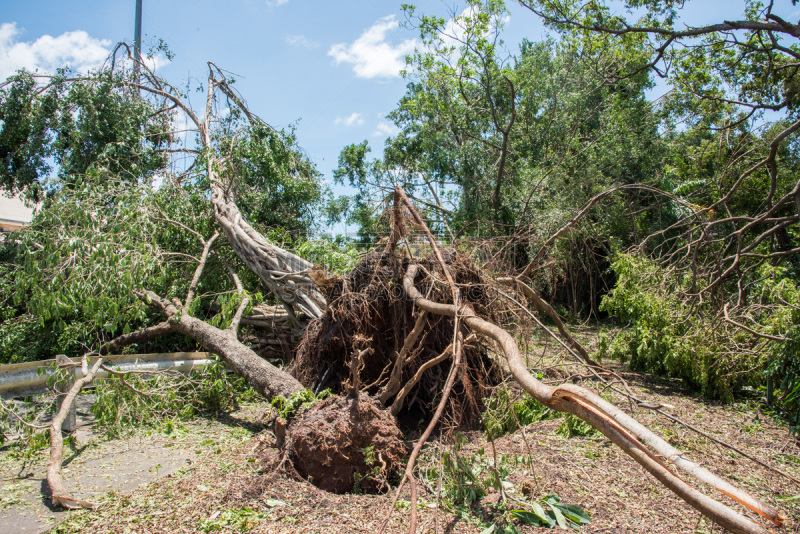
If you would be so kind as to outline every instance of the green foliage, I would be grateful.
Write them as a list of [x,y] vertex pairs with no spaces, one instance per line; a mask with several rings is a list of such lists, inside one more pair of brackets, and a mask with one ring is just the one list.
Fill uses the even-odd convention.
[[564,419],[556,431],[560,435],[566,438],[570,438],[578,436],[595,436],[599,435],[599,431],[598,431],[588,423],[572,414],[565,414]]
[[[155,428],[167,433],[174,432],[177,421],[188,420],[200,416],[214,416],[238,408],[240,402],[256,401],[259,397],[243,378],[227,372],[224,363],[217,361],[212,364],[184,375],[177,373],[129,373],[125,377],[115,376],[95,380],[92,384],[95,401],[90,408],[98,428],[109,437],[117,437],[141,428]],[[49,432],[35,427],[42,424],[42,415],[55,412],[55,399],[45,404],[28,399],[20,408],[4,403],[0,412],[0,444],[4,443],[11,434],[19,437],[11,446],[12,453],[27,458],[32,457],[49,446]],[[31,427],[22,423],[10,411],[15,409]],[[57,378],[54,374],[51,381]]]
[[357,191],[354,195],[350,196],[329,205],[328,213],[330,222],[339,221],[358,225],[359,240],[363,243],[371,243],[377,234],[384,234],[388,232],[387,220],[380,221],[380,217],[387,205],[391,196],[384,191],[376,190],[374,184],[379,184],[384,188],[392,188],[396,182],[393,175],[386,166],[379,160],[368,161],[367,156],[371,150],[366,140],[361,143],[349,145],[343,148],[340,154],[337,167],[333,173],[335,183],[348,185]]
[[[178,148],[171,133],[175,105],[130,88],[130,72],[118,66],[81,77],[60,74],[53,78],[36,78],[23,71],[12,77],[0,90],[0,191],[25,191],[30,200],[43,200],[30,227],[0,245],[0,363],[45,359],[59,353],[76,356],[115,337],[161,321],[135,294],[146,289],[169,298],[184,297],[202,249],[198,234],[207,239],[217,230],[210,204],[206,154],[201,150],[184,175],[176,176],[170,171],[170,149]],[[209,151],[223,163],[217,171],[250,223],[260,228],[272,227],[295,243],[306,243],[327,193],[317,170],[296,144],[295,132],[275,129],[231,104],[231,112],[213,122]],[[218,325],[226,325],[241,298],[223,264],[231,265],[248,288],[260,283],[219,240],[205,269],[191,313]],[[330,264],[344,269],[352,255],[329,248]],[[194,348],[194,343],[175,335],[169,340],[172,350]],[[254,291],[248,294],[255,305],[262,297]],[[149,348],[156,351],[164,341],[156,341]]]
[[119,377],[97,380],[94,393],[96,398],[91,410],[96,419],[96,424],[108,434],[114,436],[142,427],[163,427],[168,432],[174,429],[174,421],[191,419],[199,415],[215,415],[237,408],[239,401],[255,400],[257,395],[241,376],[227,373],[223,363],[219,361],[192,373],[187,376],[158,374],[130,374],[123,379]]
[[[600,308],[630,326],[617,334],[611,342],[601,343],[601,354],[625,361],[629,360],[633,368],[681,378],[705,395],[730,400],[747,389],[764,388],[768,377],[775,383],[778,410],[786,416],[795,432],[800,426],[800,364],[798,338],[800,319],[800,292],[788,268],[764,264],[755,272],[753,297],[760,305],[747,317],[751,330],[776,338],[770,339],[755,337],[739,329],[731,336],[715,326],[715,318],[701,309],[690,313],[688,306],[680,297],[695,281],[687,277],[679,280],[672,275],[662,273],[653,262],[634,255],[618,255],[613,264],[618,280],[616,286],[603,300]],[[748,345],[754,350],[746,352],[741,348]]]
[[534,422],[557,417],[561,414],[554,412],[526,393],[514,400],[508,387],[500,388],[489,398],[484,400],[485,409],[482,415],[482,421],[486,434],[493,440]]
[[359,258],[359,254],[358,250],[353,243],[338,243],[327,238],[323,238],[312,239],[299,244],[296,248],[297,254],[309,261],[315,264],[323,266],[327,272],[343,275],[349,273],[355,266]]
[[786,337],[787,341],[769,343],[769,361],[763,375],[775,384],[778,409],[787,419],[793,432],[800,433],[800,292],[795,281],[796,277],[790,277],[786,267],[772,267],[765,264],[759,273],[762,277],[761,292],[768,302],[779,303],[770,314],[758,321],[763,325],[763,332],[770,335]]
[[[469,225],[469,233],[488,231],[506,233],[502,226],[482,227],[482,223],[491,213],[497,224],[520,228],[534,220],[543,232],[542,218],[553,218],[553,207],[566,205],[577,207],[611,183],[647,182],[657,154],[656,117],[649,111],[643,92],[650,85],[646,74],[612,82],[597,75],[598,64],[611,71],[645,60],[640,43],[633,39],[620,43],[577,38],[535,43],[524,40],[516,54],[506,49],[501,39],[502,21],[507,14],[502,2],[470,2],[470,9],[451,21],[410,13],[428,47],[411,58],[419,74],[391,117],[403,131],[386,146],[385,159],[406,171],[406,183],[418,173],[437,183],[454,183],[459,187],[453,226]],[[451,24],[464,34],[454,51],[451,36],[447,34]],[[424,191],[424,183],[413,186]]]
[[[152,322],[151,313],[133,292],[145,289],[168,295],[186,291],[195,265],[180,260],[186,255],[199,256],[202,247],[194,236],[163,220],[167,217],[199,231],[209,231],[213,220],[202,204],[195,204],[202,193],[190,185],[166,184],[156,191],[148,183],[132,184],[93,171],[83,177],[76,177],[69,187],[57,192],[47,200],[28,228],[15,235],[16,242],[7,244],[3,254],[8,261],[0,266],[7,275],[0,284],[0,313],[4,319],[0,325],[0,362],[7,363],[52,357],[56,353],[78,356],[84,352],[88,343],[95,343],[142,328]],[[222,272],[204,278],[202,287],[232,287],[231,283]]]
[[48,403],[36,402],[28,396],[22,403],[7,402],[0,399],[0,445],[5,445],[10,438],[17,437],[10,449],[12,454],[21,456],[25,458],[31,458],[49,446],[49,433],[47,429],[37,428],[43,425],[41,418],[41,414],[55,411],[55,399]]
[[324,389],[316,395],[310,390],[305,390],[295,393],[288,399],[281,396],[275,397],[271,402],[272,406],[278,410],[278,416],[282,418],[288,422],[296,416],[309,408],[316,403],[320,402],[331,396],[331,389]]
[[127,87],[127,71],[102,70],[87,78],[67,78],[65,72],[60,73],[45,85],[38,84],[30,73],[22,71],[9,78],[0,93],[0,189],[13,194],[24,190],[28,199],[39,202],[45,189],[56,190],[66,186],[58,182],[44,183],[53,170],[51,162],[56,164],[58,178],[70,180],[94,170],[110,174],[121,180],[134,183],[149,178],[168,163],[163,151],[172,141],[169,131],[172,113],[159,113],[149,102]]
[[484,400],[485,410],[482,416],[482,421],[487,437],[493,440],[519,429],[534,422],[558,418],[564,418],[556,432],[566,438],[578,436],[592,436],[597,435],[597,431],[590,425],[581,419],[571,414],[564,414],[553,411],[526,393],[516,399],[512,398],[510,389],[506,388],[500,388],[489,398]]
[[362,491],[361,481],[366,480],[377,480],[381,473],[382,465],[378,462],[378,458],[375,451],[374,446],[369,446],[361,449],[364,459],[364,464],[367,468],[366,472],[362,475],[359,471],[354,473],[354,481],[353,492],[359,495]]
[[549,528],[572,529],[577,530],[591,521],[587,512],[579,506],[571,504],[562,503],[558,496],[551,494],[537,502],[532,503],[531,510],[513,510],[509,512],[512,517],[527,525]]
[[201,522],[198,528],[202,532],[232,531],[237,532],[247,532],[253,529],[268,514],[245,507],[238,509],[232,509],[223,511],[212,518],[208,518]]
[[278,228],[297,238],[302,237],[307,238],[318,225],[317,211],[322,209],[326,191],[319,174],[312,162],[297,146],[297,140],[293,130],[278,130],[260,121],[249,122],[235,109],[222,121],[221,128],[213,137],[214,149],[225,161],[224,177],[236,190],[237,205],[249,222],[259,228]]
[[[508,464],[499,461],[496,466],[491,457],[487,456],[483,448],[478,449],[474,454],[467,454],[462,450],[466,442],[464,436],[458,433],[451,448],[442,454],[441,465],[443,499],[447,507],[468,506],[486,496],[489,492],[496,491],[503,481],[511,472]],[[439,474],[438,468],[426,474],[426,478],[436,480]]]
[[46,160],[49,155],[48,145],[52,140],[51,129],[58,106],[60,88],[58,82],[45,94],[38,96],[36,82],[30,73],[22,71],[7,81],[7,85],[0,90],[0,150],[0,189],[13,194],[28,189],[28,196],[33,200],[40,200],[42,189],[38,179],[49,172],[50,168]]
[[[330,214],[360,225],[361,238],[369,240],[386,232],[386,210],[391,189],[398,184],[416,200],[434,234],[449,235],[446,226],[460,236],[514,236],[510,244],[502,239],[505,267],[518,268],[526,264],[532,250],[538,250],[542,239],[563,226],[591,197],[612,186],[635,183],[659,184],[666,147],[658,132],[660,116],[644,96],[652,84],[646,70],[623,78],[614,75],[643,65],[648,60],[645,39],[635,36],[618,41],[589,34],[539,42],[523,41],[516,51],[503,43],[503,23],[509,15],[503,2],[474,0],[451,18],[434,17],[406,4],[407,19],[419,30],[423,45],[409,59],[407,91],[389,117],[401,131],[386,142],[382,156],[370,161],[367,141],[343,148],[335,178],[357,189],[357,194],[331,207]],[[613,248],[623,249],[635,243],[644,228],[657,227],[667,222],[651,195],[628,190],[603,200],[603,208],[593,211],[548,251],[555,261],[546,282],[561,299],[561,286],[581,293],[563,301],[575,314],[594,310],[605,281],[605,259]],[[629,210],[639,210],[638,218],[628,216]]]
[[624,362],[630,360],[631,368],[682,378],[693,387],[701,390],[704,394],[730,400],[735,392],[754,378],[740,374],[733,375],[729,372],[755,362],[738,361],[724,355],[724,339],[701,323],[702,319],[689,314],[687,308],[679,298],[680,292],[684,287],[679,281],[669,277],[662,279],[657,275],[658,270],[654,263],[639,256],[618,254],[611,265],[617,276],[617,283],[612,291],[603,298],[600,309],[630,326],[616,336],[608,347],[606,355]]
[[[472,453],[464,452],[465,438],[458,433],[451,447],[442,453],[441,462],[434,467],[422,468],[420,474],[433,488],[441,484],[442,491],[441,502],[449,509],[462,514],[473,514],[475,509],[473,505],[490,493],[513,491],[513,485],[505,480],[511,472],[511,461],[505,457],[501,457],[496,461],[487,455],[483,447]],[[499,519],[494,519],[483,532],[515,534],[519,532],[513,522],[548,528],[571,528],[576,529],[589,522],[589,515],[580,506],[563,503],[557,495],[549,495],[541,499],[531,500],[529,509],[508,509],[504,500],[498,501],[497,506],[503,513]],[[514,499],[518,503],[522,503],[518,499]]]

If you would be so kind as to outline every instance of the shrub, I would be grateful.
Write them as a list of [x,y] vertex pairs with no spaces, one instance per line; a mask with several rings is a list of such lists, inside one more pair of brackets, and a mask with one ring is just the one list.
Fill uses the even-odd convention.
[[599,345],[598,356],[612,357],[624,362],[629,361],[631,368],[656,374],[681,378],[689,385],[707,396],[729,401],[746,390],[764,389],[769,378],[775,385],[778,410],[787,417],[795,432],[800,424],[800,293],[787,268],[763,265],[745,280],[749,286],[749,304],[742,313],[752,331],[787,340],[779,341],[758,336],[725,322],[719,298],[709,298],[700,304],[687,296],[702,288],[701,282],[688,276],[662,271],[651,260],[631,254],[618,254],[611,265],[618,278],[616,286],[603,299],[600,308],[627,326],[610,341],[605,336]]

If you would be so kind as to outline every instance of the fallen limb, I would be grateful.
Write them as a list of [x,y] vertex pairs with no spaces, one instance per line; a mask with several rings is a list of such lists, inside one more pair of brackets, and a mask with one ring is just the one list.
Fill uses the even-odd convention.
[[[512,336],[503,329],[476,316],[469,306],[462,306],[457,313],[469,328],[498,342],[505,353],[509,368],[513,376],[526,392],[553,410],[574,414],[599,430],[663,484],[704,515],[732,532],[747,534],[767,534],[768,530],[724,505],[710,498],[689,485],[665,465],[648,447],[654,449],[658,455],[779,526],[783,525],[787,519],[781,511],[756,499],[694,463],[682,457],[680,452],[617,408],[590,391],[573,385],[547,386],[532,376],[525,365],[524,360]],[[403,281],[404,290],[420,308],[430,313],[454,317],[457,311],[455,305],[432,302],[426,299],[417,289],[413,282],[419,270],[417,265],[410,264]]]
[[235,333],[228,329],[222,330],[184,312],[185,308],[174,302],[169,301],[150,291],[136,292],[138,297],[153,306],[164,314],[177,332],[186,335],[210,351],[221,356],[237,374],[244,377],[257,392],[270,400],[279,395],[289,398],[293,394],[305,389],[295,378],[267,362],[238,340]]
[[70,509],[90,508],[96,508],[97,504],[71,497],[65,489],[61,473],[63,457],[63,447],[62,426],[79,392],[87,385],[92,382],[98,370],[102,364],[102,358],[98,358],[91,368],[88,368],[86,354],[82,359],[82,365],[84,369],[84,376],[75,382],[62,401],[61,408],[50,423],[50,460],[48,465],[46,477],[51,493],[51,500],[54,505]]
[[[590,373],[589,377],[593,376],[605,384],[609,388],[626,397],[640,407],[651,410],[696,433],[760,465],[765,468],[794,482],[800,484],[800,480],[780,469],[767,463],[760,459],[747,453],[727,442],[711,435],[675,416],[663,410],[663,408],[674,408],[666,404],[653,405],[643,400],[632,393],[625,382],[620,376],[613,373],[621,383],[625,391],[620,390],[604,378],[605,372],[600,372],[596,369],[588,367]],[[578,359],[580,359],[573,349],[560,339],[534,315],[510,296],[500,292],[504,296],[513,302],[527,313],[543,329],[548,333],[569,352]]]
[[155,325],[133,332],[119,336],[101,347],[99,353],[103,355],[111,353],[124,347],[132,344],[148,342],[160,337],[174,333],[175,329],[171,322],[165,321]]
[[567,342],[580,356],[584,363],[592,367],[601,368],[600,364],[596,362],[589,356],[588,352],[571,334],[565,326],[556,312],[549,303],[542,298],[534,289],[517,278],[498,278],[497,282],[511,285],[522,291],[528,300],[531,301],[538,310],[548,315],[554,323],[561,335]]

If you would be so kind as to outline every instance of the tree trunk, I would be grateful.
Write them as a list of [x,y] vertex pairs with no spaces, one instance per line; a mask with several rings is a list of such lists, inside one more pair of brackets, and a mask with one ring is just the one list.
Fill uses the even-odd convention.
[[295,378],[269,363],[239,341],[234,331],[220,329],[185,313],[183,309],[150,291],[145,291],[139,295],[166,315],[168,320],[174,326],[174,331],[186,335],[200,344],[209,351],[219,355],[260,394],[270,400],[279,395],[288,398],[293,394],[305,389]]
[[326,305],[326,301],[306,272],[314,265],[298,256],[269,243],[260,233],[247,223],[233,200],[228,197],[218,184],[212,187],[212,202],[215,218],[222,229],[228,241],[237,255],[277,297],[284,305],[289,313],[295,316],[299,313],[303,313],[312,319],[320,317]]

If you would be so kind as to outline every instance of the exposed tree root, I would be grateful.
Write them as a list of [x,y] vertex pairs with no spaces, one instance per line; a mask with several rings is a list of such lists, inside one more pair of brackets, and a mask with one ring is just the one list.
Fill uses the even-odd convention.
[[335,493],[348,493],[355,489],[369,493],[386,492],[389,488],[389,477],[398,470],[402,457],[409,451],[394,418],[387,412],[379,401],[362,393],[357,397],[333,397],[312,408],[290,424],[286,437],[286,449],[297,472],[321,489]]
[[[453,342],[454,328],[453,319],[419,312],[405,296],[401,282],[409,260],[390,253],[373,252],[366,255],[349,274],[344,276],[331,287],[330,302],[323,316],[310,324],[297,350],[292,372],[305,386],[316,392],[329,387],[334,393],[348,394],[347,384],[352,383],[351,355],[366,348],[360,340],[367,340],[374,352],[359,365],[358,378],[361,391],[376,397],[400,419],[401,427],[414,428],[422,418],[429,421],[449,371],[449,361],[441,356]],[[463,428],[476,428],[483,410],[482,399],[488,397],[501,378],[500,366],[477,344],[469,343],[464,346],[463,363],[446,410],[449,417]],[[490,314],[494,304],[487,292],[488,283],[466,257],[449,251],[446,259],[464,299],[484,313]],[[420,261],[429,275],[422,283],[428,293],[442,299],[450,298],[450,291],[439,287],[435,282],[441,271],[436,260],[427,258]],[[462,325],[459,329],[466,338],[468,334]]]
[[408,532],[412,533],[416,531],[417,515],[417,493],[416,480],[413,474],[413,470],[422,448],[440,419],[452,391],[462,352],[458,346],[464,342],[457,338],[455,350],[450,346],[450,353],[454,355],[452,365],[439,402],[432,418],[422,435],[417,441],[407,462],[403,477],[398,486],[386,517],[379,530],[379,534],[384,533],[401,493],[404,484],[407,480],[410,484],[411,498],[410,520]]

